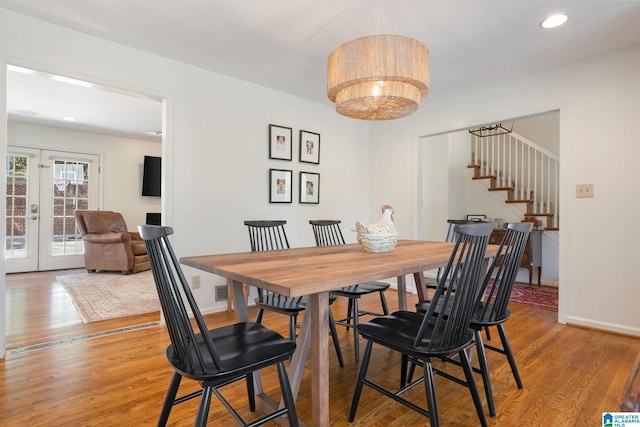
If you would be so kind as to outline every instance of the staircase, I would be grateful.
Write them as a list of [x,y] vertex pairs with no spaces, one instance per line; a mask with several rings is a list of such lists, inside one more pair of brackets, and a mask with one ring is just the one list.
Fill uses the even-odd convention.
[[558,214],[558,205],[559,157],[514,132],[496,135],[486,136],[471,135],[471,163],[467,167],[473,170],[472,180],[489,180],[488,191],[495,192],[504,192],[506,204],[522,204],[524,213],[523,222],[531,222],[538,226],[542,226],[547,230],[558,230],[559,221]]

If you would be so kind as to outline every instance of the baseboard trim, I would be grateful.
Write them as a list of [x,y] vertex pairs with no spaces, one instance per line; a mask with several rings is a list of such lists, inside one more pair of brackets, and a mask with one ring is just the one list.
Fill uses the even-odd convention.
[[640,328],[636,328],[604,322],[595,321],[595,320],[572,316],[566,316],[566,324],[569,325],[576,326],[619,334],[636,337],[640,337]]

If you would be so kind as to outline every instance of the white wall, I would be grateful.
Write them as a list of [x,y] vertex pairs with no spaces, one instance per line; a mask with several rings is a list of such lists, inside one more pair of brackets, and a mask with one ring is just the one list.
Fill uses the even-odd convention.
[[447,135],[438,135],[430,138],[418,147],[419,153],[418,157],[421,164],[418,170],[419,175],[418,206],[418,224],[421,228],[418,233],[419,238],[426,240],[442,240],[447,232],[447,219],[449,219],[448,199],[449,189],[449,139]]
[[[435,82],[432,92],[413,116],[391,122],[372,124],[371,170],[378,170],[383,166],[394,173],[393,178],[372,174],[370,211],[374,212],[380,200],[388,200],[398,212],[396,216],[401,237],[415,236],[417,140],[419,136],[428,136],[501,120],[507,117],[520,117],[560,109],[560,130],[561,186],[559,283],[560,295],[559,321],[626,333],[640,335],[640,317],[637,313],[637,302],[640,298],[639,271],[636,267],[637,244],[640,232],[633,215],[640,207],[640,170],[636,164],[640,151],[636,126],[640,93],[640,45],[537,74],[506,82],[468,93],[438,94]],[[594,198],[575,199],[575,184],[594,183]]]
[[146,212],[160,212],[160,197],[141,197],[141,167],[145,155],[160,156],[162,147],[159,143],[56,128],[16,122],[9,122],[7,139],[8,145],[53,150],[88,153],[102,156],[102,168],[103,185],[99,209],[112,210],[122,213],[130,231],[137,231],[137,225],[146,223]]
[[[118,87],[166,99],[166,116],[162,151],[163,165],[166,169],[165,191],[163,199],[163,222],[174,227],[174,250],[181,256],[249,250],[248,235],[242,221],[246,219],[286,219],[291,246],[312,246],[314,242],[308,219],[337,218],[343,220],[346,239],[355,243],[355,236],[349,231],[357,220],[369,221],[369,127],[367,123],[341,117],[329,106],[311,102],[282,93],[50,24],[0,8],[0,76],[6,81],[5,65],[9,63]],[[268,160],[268,124],[293,127],[294,141],[293,161]],[[293,170],[294,192],[292,204],[268,204],[268,172],[269,168]],[[298,163],[297,143],[299,129],[321,134],[320,165]],[[300,171],[320,173],[320,205],[302,205],[298,203],[298,175]],[[204,311],[226,308],[226,303],[214,304],[214,285],[226,283],[221,278],[203,274],[202,288],[195,291],[196,298]],[[0,148],[6,152],[6,125],[0,125]],[[200,272],[185,268],[187,277]],[[0,318],[0,330],[4,331],[4,318]],[[3,83],[0,94],[6,94]]]
[[559,114],[557,110],[515,120],[513,126],[513,131],[540,146],[548,150],[557,155],[559,154],[560,129]]

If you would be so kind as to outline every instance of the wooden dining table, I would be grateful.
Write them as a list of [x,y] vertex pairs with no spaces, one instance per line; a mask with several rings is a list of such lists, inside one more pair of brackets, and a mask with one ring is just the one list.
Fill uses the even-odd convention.
[[[398,307],[402,311],[407,309],[406,286],[406,275],[412,275],[415,281],[419,299],[424,301],[427,292],[423,273],[446,265],[453,249],[454,243],[414,240],[399,240],[392,252],[380,253],[365,252],[358,244],[297,248],[280,250],[180,257],[181,264],[224,277],[232,281],[237,321],[244,322],[249,320],[243,289],[246,284],[291,297],[310,296],[297,339],[297,347],[290,364],[289,373],[293,394],[297,397],[308,353],[311,348],[311,372],[312,426],[329,426],[329,387],[328,316],[330,291],[346,286],[397,277]],[[259,375],[255,375],[256,401],[265,412],[282,405],[264,393]],[[498,247],[490,244],[486,253],[487,260],[494,256]]]

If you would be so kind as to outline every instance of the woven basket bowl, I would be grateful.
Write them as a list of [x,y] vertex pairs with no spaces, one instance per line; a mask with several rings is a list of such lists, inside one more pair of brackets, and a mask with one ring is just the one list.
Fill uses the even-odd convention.
[[390,252],[395,248],[397,241],[398,233],[362,234],[358,233],[357,239],[364,251],[377,253]]

